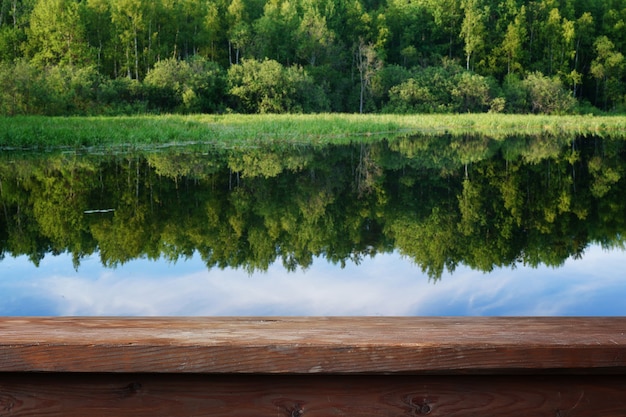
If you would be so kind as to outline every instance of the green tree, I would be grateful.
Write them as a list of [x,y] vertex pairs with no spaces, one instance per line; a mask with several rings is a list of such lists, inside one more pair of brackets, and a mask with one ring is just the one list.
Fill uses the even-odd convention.
[[[458,39],[462,39],[459,35],[464,18],[464,13],[461,2],[457,0],[423,0],[430,13],[433,17],[435,25],[434,34],[438,34],[444,43],[445,47],[444,51],[441,55],[446,56],[450,59],[457,58],[456,54]],[[423,38],[420,41],[425,44],[427,39]]]
[[582,68],[587,66],[588,59],[586,51],[591,49],[592,39],[594,28],[594,20],[592,14],[589,12],[585,12],[576,20],[575,27],[575,32],[576,36],[575,45],[575,52],[573,68],[569,75],[569,79],[572,86],[574,97],[578,97],[578,91],[579,87],[582,83],[583,77],[583,72]]
[[0,28],[4,26],[9,26],[15,29],[23,29],[28,26],[28,21],[30,17],[30,14],[37,0],[0,0]]
[[[252,35],[251,31],[252,29],[249,22],[250,18],[246,9],[246,6],[243,0],[233,0],[228,7],[227,12],[228,28],[228,39],[229,61],[230,64],[239,64],[241,52],[251,41]],[[235,56],[233,58],[233,48]]]
[[470,63],[471,59],[480,49],[483,45],[483,39],[485,32],[484,18],[485,14],[481,7],[480,0],[462,0],[461,5],[464,15],[460,35],[464,42],[464,48],[466,60],[466,70],[470,71]]
[[604,13],[600,14],[602,29],[601,35],[607,36],[614,44],[619,51],[623,51],[626,46],[626,36],[625,32],[626,24],[626,5],[623,0],[612,0],[614,1],[603,2]]
[[514,73],[519,73],[523,70],[524,52],[524,46],[526,42],[527,35],[526,24],[525,8],[523,5],[514,20],[514,21],[508,24],[501,48],[506,58],[506,71],[507,75]]
[[63,64],[78,65],[90,63],[90,51],[87,43],[84,24],[82,17],[83,3],[79,3],[72,0],[38,0],[30,16],[30,25],[28,47],[34,63],[42,67],[51,64]]
[[288,66],[297,61],[297,52],[298,32],[300,24],[300,19],[295,0],[269,0],[265,5],[263,15],[255,21],[255,45],[258,58],[269,58]]
[[[565,38],[563,33],[562,20],[559,10],[557,7],[550,9],[547,19],[544,23],[542,29],[543,29],[542,38],[545,42],[544,60],[547,61],[545,66],[547,75],[551,76],[557,73],[558,69],[559,47],[559,43]],[[568,36],[568,40],[570,40],[572,36]]]
[[191,57],[200,53],[202,46],[207,44],[209,40],[204,25],[208,10],[209,3],[201,0],[184,0],[175,3],[175,8],[178,19],[177,35],[179,46],[177,44],[177,53],[173,56],[179,56],[184,59]]
[[14,61],[22,56],[23,45],[27,38],[25,31],[21,28],[17,28],[6,24],[1,26],[0,27],[0,61]]
[[305,10],[300,22],[297,33],[298,33],[297,54],[300,59],[312,66],[324,61],[331,53],[335,38],[334,32],[329,29],[326,21],[326,17],[322,15],[316,2],[309,0],[303,3]]
[[[207,6],[207,10],[204,19],[204,31],[206,34],[206,43],[201,53],[205,53],[210,59],[217,62],[220,61],[219,45],[225,40],[224,33],[226,24],[225,13],[220,8],[218,2],[210,2]],[[230,50],[230,45],[228,49]]]
[[[330,99],[332,111],[368,111],[415,108],[422,104],[402,106],[397,93],[391,106],[391,90],[409,79],[393,81],[385,75],[371,75],[384,66],[399,66],[414,72],[412,76],[417,83],[406,84],[403,93],[414,98],[428,90],[432,96],[427,111],[452,111],[459,103],[445,102],[441,80],[423,85],[421,73],[432,67],[432,74],[445,75],[447,62],[461,60],[464,68],[484,77],[495,77],[501,84],[509,74],[521,77],[534,72],[558,77],[585,106],[595,105],[607,110],[619,111],[624,102],[623,67],[620,60],[626,46],[626,8],[623,1],[577,0],[385,0],[179,0],[0,0],[0,62],[17,61],[24,56],[40,69],[57,66],[81,68],[94,66],[101,75],[113,79],[103,81],[106,92],[101,113],[141,111],[147,102],[140,82],[157,63],[172,58],[187,61],[194,56],[209,57],[224,67],[240,63],[242,58],[273,59],[289,69],[294,63],[306,66],[307,73]],[[34,95],[40,103],[29,108],[41,109],[42,100],[55,99],[46,88]],[[493,107],[513,109],[499,98]],[[134,84],[117,80],[124,77],[140,81]],[[115,91],[124,92],[113,106]],[[196,102],[189,89],[187,103]],[[174,106],[180,111],[190,111],[188,106]],[[418,95],[416,85],[422,90]]]
[[108,74],[113,75],[112,67],[112,63],[110,59],[110,51],[112,34],[111,13],[111,5],[109,0],[87,0],[84,7],[84,18],[86,30],[86,37],[89,44],[95,51],[96,59],[96,67],[104,74]]
[[378,54],[373,44],[365,44],[363,40],[361,40],[356,51],[356,60],[360,83],[359,94],[359,113],[363,113],[365,108],[366,93],[367,95],[370,90],[372,80],[376,73],[381,69],[383,64],[381,60],[379,59]]
[[142,59],[144,31],[147,27],[148,3],[141,0],[118,0],[112,3],[111,16],[119,41],[119,45],[124,57],[124,61],[121,66],[126,72],[128,78],[140,79],[140,63]]
[[49,88],[45,81],[44,75],[41,70],[33,65],[25,59],[19,59],[12,63],[4,63],[0,62],[0,86],[2,87],[0,91],[0,113],[6,115],[13,115],[46,114],[46,109],[50,101]]
[[626,66],[626,61],[623,54],[615,49],[614,44],[605,36],[601,36],[595,41],[594,45],[596,52],[596,58],[592,61],[590,71],[592,76],[596,79],[597,85],[597,101],[602,103],[602,107],[605,109],[624,101],[622,96],[624,89],[623,84],[621,80]]

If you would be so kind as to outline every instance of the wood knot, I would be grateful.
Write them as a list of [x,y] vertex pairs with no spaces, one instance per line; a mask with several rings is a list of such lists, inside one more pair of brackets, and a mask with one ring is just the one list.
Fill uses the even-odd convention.
[[271,402],[277,407],[278,415],[282,415],[286,417],[302,417],[304,414],[304,407],[303,402],[296,400],[285,398],[278,398]]
[[118,390],[117,394],[121,397],[124,398],[132,397],[133,396],[140,392],[142,388],[142,384],[139,382],[132,382]]
[[304,414],[304,410],[303,409],[300,405],[296,405],[291,411],[290,417],[300,417]]
[[408,398],[404,401],[410,408],[411,415],[426,415],[430,414],[432,410],[432,407],[425,399],[421,401],[417,401],[413,398]]
[[0,395],[0,417],[13,415],[14,409],[21,407],[23,403],[17,399],[11,396],[5,395]]

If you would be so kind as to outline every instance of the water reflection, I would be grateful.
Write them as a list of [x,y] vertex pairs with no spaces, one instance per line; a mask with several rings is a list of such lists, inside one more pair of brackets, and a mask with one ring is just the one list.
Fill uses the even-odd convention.
[[307,271],[287,272],[281,265],[271,265],[267,272],[257,272],[250,275],[242,270],[207,270],[199,256],[172,266],[163,261],[135,260],[120,268],[103,270],[97,258],[87,258],[77,272],[66,255],[44,258],[39,269],[21,259],[7,259],[6,269],[21,279],[0,278],[0,290],[5,296],[0,308],[0,315],[155,315],[159,316],[274,315],[392,315],[532,316],[559,315],[626,315],[626,280],[614,271],[621,271],[624,259],[621,253],[604,251],[595,245],[587,250],[584,261],[570,259],[560,268],[541,267],[537,268],[497,269],[488,275],[462,266],[453,274],[445,273],[437,283],[429,282],[425,275],[409,261],[396,254],[384,254],[364,259],[361,265],[349,264],[343,269],[334,268],[322,259],[316,259]]
[[[404,138],[368,144],[313,146],[278,143],[241,147],[198,146],[192,151],[173,148],[163,151],[52,153],[45,155],[3,153],[0,159],[0,253],[3,285],[25,276],[15,271],[13,256],[26,258],[51,280],[50,260],[64,259],[87,278],[82,285],[70,280],[74,288],[101,281],[114,268],[147,260],[189,260],[206,275],[230,267],[247,277],[251,273],[266,271],[265,278],[272,280],[288,271],[310,275],[314,264],[330,262],[329,277],[337,277],[342,267],[349,269],[362,262],[359,274],[373,271],[388,284],[392,266],[409,264],[409,268],[395,273],[408,281],[397,284],[422,294],[431,287],[452,294],[449,284],[469,274],[481,276],[472,281],[489,281],[493,287],[515,275],[522,282],[537,275],[538,267],[562,267],[568,259],[588,258],[589,248],[620,249],[611,256],[622,257],[626,210],[624,187],[624,139],[589,137],[566,138],[555,136],[498,138],[444,135]],[[333,307],[334,314],[352,314],[350,307],[356,298],[366,299],[363,280],[349,286],[351,292],[331,291],[340,295],[345,309]],[[283,297],[297,315],[299,305],[310,306],[316,302],[276,290],[277,302]],[[393,310],[366,309],[364,314],[422,314],[418,307]],[[121,294],[131,294],[131,277],[113,287]],[[291,274],[275,287],[290,288],[299,275]],[[261,314],[283,313],[283,309],[259,306]],[[147,310],[129,308],[120,314],[153,314]],[[248,301],[240,305],[242,315],[255,303]],[[83,314],[78,306],[60,314]],[[223,314],[208,307],[199,314]],[[324,280],[314,275],[318,288]],[[228,270],[219,278],[228,282]],[[213,308],[221,303],[204,301]],[[94,271],[95,263],[105,271]]]

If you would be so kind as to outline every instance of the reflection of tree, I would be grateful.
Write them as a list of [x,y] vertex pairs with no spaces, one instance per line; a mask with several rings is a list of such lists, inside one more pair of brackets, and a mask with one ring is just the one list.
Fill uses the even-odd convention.
[[370,192],[374,189],[382,174],[382,170],[374,156],[372,154],[372,147],[362,143],[359,150],[358,162],[355,169],[354,182],[359,195]]
[[21,177],[22,169],[27,163],[9,161],[0,165],[0,197],[2,201],[3,213],[0,223],[0,260],[4,257],[7,252],[16,255],[25,253],[36,266],[51,249],[50,242],[40,232],[36,222],[32,221],[33,215],[33,210],[28,191],[30,181],[23,181]]
[[[202,149],[192,154],[175,149],[154,154],[27,157],[9,156],[0,160],[0,256],[26,254],[37,264],[47,253],[71,252],[77,265],[82,257],[98,251],[104,265],[113,267],[136,258],[164,258],[174,261],[198,253],[210,268],[240,267],[249,270],[264,270],[278,260],[289,270],[308,267],[318,255],[341,265],[395,249],[415,262],[434,279],[462,264],[484,271],[500,266],[531,265],[561,265],[569,256],[580,257],[591,241],[607,246],[622,246],[626,225],[623,168],[625,154],[623,141],[597,138],[512,137],[507,140],[446,135],[396,139],[368,144],[318,147],[281,144],[243,148]],[[231,181],[231,172],[240,173],[240,181]]]
[[437,207],[425,217],[421,218],[408,213],[392,221],[389,230],[393,235],[401,253],[415,260],[430,277],[439,277],[446,269],[452,272],[458,264],[459,253],[458,234],[454,227],[457,217],[453,211],[443,210]]

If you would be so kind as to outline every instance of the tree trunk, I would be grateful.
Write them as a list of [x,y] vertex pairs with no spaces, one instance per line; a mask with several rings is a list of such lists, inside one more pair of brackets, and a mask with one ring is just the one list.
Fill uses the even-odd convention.
[[130,56],[130,48],[128,44],[126,48],[127,75],[129,79],[132,79],[132,74]]
[[13,18],[13,24],[15,30],[17,27],[17,0],[13,0],[12,4]]
[[361,42],[357,49],[357,64],[359,72],[360,84],[359,112],[361,115],[363,112],[364,103],[365,85],[365,73],[363,52],[363,46]]
[[138,46],[138,38],[137,29],[135,25],[134,30],[134,44],[135,64],[135,79],[139,80],[139,76],[138,69],[139,65]]

